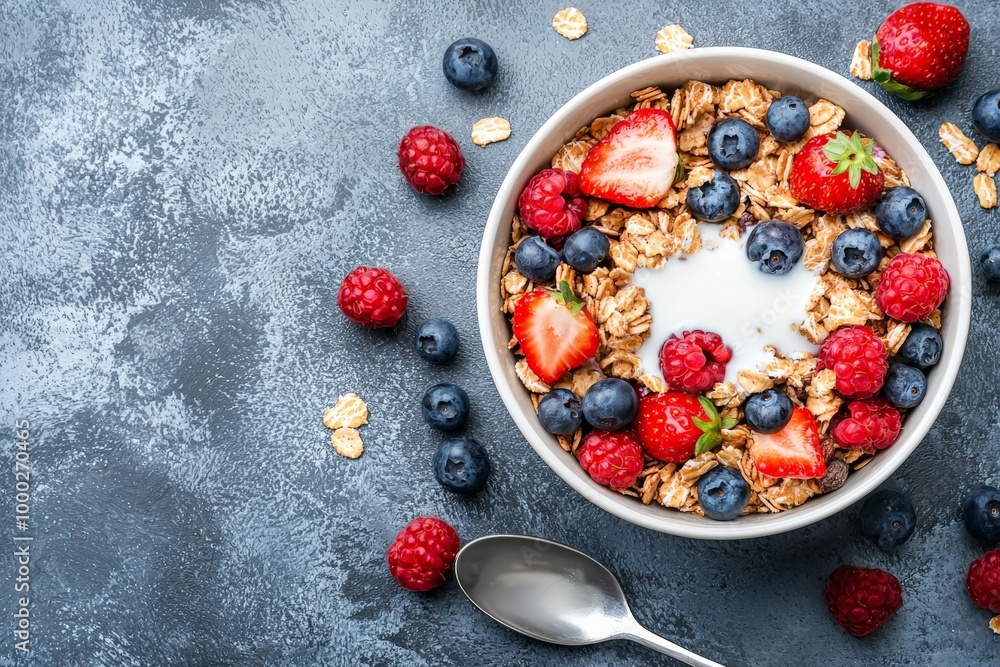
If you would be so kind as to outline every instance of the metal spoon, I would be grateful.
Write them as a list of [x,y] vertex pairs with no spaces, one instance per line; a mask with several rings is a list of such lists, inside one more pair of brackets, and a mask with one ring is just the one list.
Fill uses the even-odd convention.
[[458,554],[454,566],[458,584],[475,606],[501,624],[535,639],[563,645],[587,645],[615,639],[631,640],[695,667],[724,667],[718,663],[699,656],[645,629],[633,617],[618,581],[610,571],[588,555],[559,543],[535,537],[514,535],[494,535],[479,538],[465,545]]

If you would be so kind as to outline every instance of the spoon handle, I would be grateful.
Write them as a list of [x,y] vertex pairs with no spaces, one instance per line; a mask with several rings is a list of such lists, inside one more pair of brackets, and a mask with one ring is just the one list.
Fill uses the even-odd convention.
[[688,665],[696,667],[724,667],[723,665],[698,655],[650,631],[636,623],[633,627],[623,632],[619,637],[630,640],[674,658]]

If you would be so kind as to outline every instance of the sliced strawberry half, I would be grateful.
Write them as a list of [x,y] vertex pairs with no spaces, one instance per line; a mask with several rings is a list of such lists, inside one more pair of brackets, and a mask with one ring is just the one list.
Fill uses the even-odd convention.
[[589,312],[584,309],[584,302],[574,295],[567,281],[561,281],[559,290],[537,289],[521,297],[516,305],[512,321],[513,332],[532,371],[545,383],[551,384],[559,380],[566,371],[577,367],[596,353],[600,339],[597,327]]
[[801,407],[796,407],[790,420],[783,429],[773,434],[764,434],[753,432],[749,451],[755,465],[760,472],[771,477],[806,479],[823,477],[826,473],[826,464],[821,445],[818,426],[815,419],[808,409]]
[[634,208],[647,208],[653,206],[663,198],[674,183],[678,162],[677,132],[670,114],[661,109],[648,108],[638,110],[616,124],[606,136],[591,149],[582,165],[579,175],[579,187],[586,195],[596,197]]

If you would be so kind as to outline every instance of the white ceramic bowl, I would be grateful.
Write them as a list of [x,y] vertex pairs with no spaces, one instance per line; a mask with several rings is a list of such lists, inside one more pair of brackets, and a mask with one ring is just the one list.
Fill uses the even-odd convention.
[[[485,353],[496,387],[519,429],[544,462],[581,495],[611,513],[642,527],[686,537],[710,539],[739,539],[775,534],[803,527],[838,512],[866,495],[881,483],[915,450],[944,406],[960,366],[967,339],[971,306],[971,274],[967,245],[958,211],[946,184],[924,148],[902,122],[877,99],[853,83],[817,65],[790,56],[757,49],[720,47],[702,48],[651,58],[624,68],[598,81],[570,100],[541,127],[519,155],[499,189],[486,226],[479,259],[477,295],[479,324]],[[914,187],[923,195],[934,223],[934,246],[952,278],[952,287],[943,309],[944,353],[939,363],[930,373],[927,394],[921,404],[907,415],[900,439],[862,470],[852,473],[842,489],[811,499],[801,506],[781,513],[749,515],[730,522],[720,522],[652,504],[648,506],[596,484],[574,459],[539,424],[528,393],[514,373],[515,358],[506,346],[512,332],[501,310],[499,283],[503,259],[510,242],[511,224],[519,194],[532,175],[549,165],[552,155],[583,126],[617,108],[630,104],[630,92],[654,84],[670,90],[692,79],[716,83],[747,77],[785,94],[795,94],[810,102],[822,96],[847,110],[846,125],[874,138],[908,174]]]

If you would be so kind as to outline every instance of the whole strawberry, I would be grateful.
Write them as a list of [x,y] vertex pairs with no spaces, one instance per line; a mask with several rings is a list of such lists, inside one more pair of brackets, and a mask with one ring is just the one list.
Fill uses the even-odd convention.
[[832,420],[829,433],[840,447],[848,449],[859,449],[867,447],[878,449],[887,448],[895,442],[901,431],[901,413],[884,399],[876,397],[867,399],[850,401]]
[[882,273],[875,291],[876,303],[886,315],[904,322],[913,323],[929,315],[943,303],[950,286],[950,277],[938,259],[915,253],[898,253],[888,264]]
[[518,203],[521,220],[529,227],[536,230],[543,239],[551,239],[564,237],[580,229],[582,220],[587,211],[587,202],[580,194],[577,174],[559,169],[551,168],[544,170],[533,176],[519,197]]
[[966,579],[966,586],[969,594],[975,604],[996,614],[1000,614],[1000,548],[987,552],[970,565]]
[[420,194],[440,195],[449,187],[457,183],[464,169],[465,162],[458,144],[448,133],[431,125],[413,127],[401,140],[398,149],[398,165],[408,183]]
[[625,431],[609,432],[595,429],[585,438],[578,452],[578,457],[581,465],[598,484],[618,489],[631,487],[644,466],[641,447],[634,437]]
[[714,333],[697,330],[683,332],[681,338],[673,334],[663,345],[659,353],[660,369],[665,381],[671,389],[690,393],[702,393],[712,388],[716,382],[720,382],[724,379],[726,363],[732,358],[732,350],[724,344],[722,338]]
[[876,147],[873,139],[863,137],[856,131],[849,136],[841,131],[811,138],[794,158],[789,183],[790,193],[801,203],[813,209],[823,211],[831,215],[846,215],[869,207],[883,194],[884,176],[874,158]]
[[842,566],[833,571],[826,581],[824,596],[824,600],[831,615],[835,621],[856,637],[864,636],[883,626],[903,604],[900,581],[890,573],[880,569],[849,566]]
[[862,399],[874,396],[882,388],[888,368],[888,353],[884,344],[869,327],[857,325],[841,327],[829,335],[820,347],[817,355],[819,359],[819,370],[832,369],[835,375],[837,392],[845,397]]
[[386,328],[395,326],[404,314],[408,300],[407,292],[400,281],[390,271],[377,267],[359,266],[345,276],[338,291],[337,302],[342,313],[355,323],[370,328]]
[[928,2],[917,2],[901,7],[888,16],[878,29],[871,45],[872,77],[887,90],[908,101],[918,100],[950,83],[958,76],[968,54],[970,31],[969,23],[958,9],[952,6]]
[[634,423],[642,447],[650,456],[666,462],[681,463],[712,449],[722,442],[721,430],[734,427],[737,420],[730,418],[723,420],[713,403],[704,397],[680,392],[652,393],[640,398],[638,411]]
[[418,517],[412,521],[399,532],[387,553],[388,566],[391,574],[405,588],[416,591],[427,591],[440,586],[445,582],[446,575],[451,569],[460,546],[458,533],[449,524],[435,517]]

